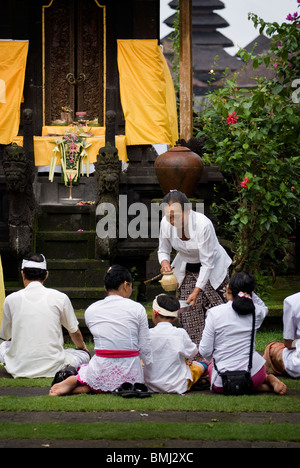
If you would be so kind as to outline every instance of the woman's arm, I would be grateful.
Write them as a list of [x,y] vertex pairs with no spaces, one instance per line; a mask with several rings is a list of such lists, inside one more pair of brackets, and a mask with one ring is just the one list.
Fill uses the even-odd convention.
[[212,223],[209,222],[202,230],[201,234],[201,238],[198,238],[197,243],[198,243],[199,257],[201,266],[198,279],[196,285],[199,289],[203,289],[207,283],[210,277],[211,273],[215,266],[215,256],[216,244],[217,240]]
[[75,333],[71,333],[69,332],[70,337],[72,341],[78,349],[87,351],[86,345],[85,345],[81,331],[78,329]]
[[172,250],[172,246],[170,241],[169,236],[168,228],[166,224],[166,219],[165,221],[164,217],[161,223],[159,240],[158,257],[159,262],[161,266],[161,273],[165,272],[169,272],[173,270],[172,269],[170,263],[170,255]]
[[191,306],[192,308],[195,304],[197,300],[199,293],[203,290],[199,289],[201,288],[195,287],[193,292],[190,295],[186,301],[187,304],[191,304]]
[[292,350],[297,348],[294,345],[294,340],[288,340],[284,339],[284,344],[287,349]]
[[209,360],[213,357],[214,348],[215,334],[215,332],[211,312],[208,311],[205,323],[205,327],[203,332],[201,341],[199,345],[199,352],[202,357]]
[[145,365],[149,365],[153,362],[152,351],[152,347],[149,329],[148,319],[147,314],[145,309],[141,305],[142,309],[139,318],[139,348],[141,357]]

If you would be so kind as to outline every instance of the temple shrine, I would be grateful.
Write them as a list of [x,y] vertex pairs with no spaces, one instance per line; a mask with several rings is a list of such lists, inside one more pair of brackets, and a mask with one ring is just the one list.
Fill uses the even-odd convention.
[[[110,263],[120,263],[131,269],[140,283],[159,272],[156,254],[159,239],[150,235],[133,237],[125,234],[136,214],[128,209],[140,202],[149,209],[139,223],[151,232],[150,207],[164,196],[156,176],[154,165],[157,156],[174,147],[179,137],[173,85],[170,73],[160,45],[159,0],[37,0],[33,2],[12,0],[3,4],[0,22],[2,54],[10,47],[25,46],[24,86],[19,94],[21,113],[12,124],[12,130],[17,123],[17,130],[8,137],[1,132],[5,126],[0,123],[0,234],[0,244],[7,294],[20,287],[19,267],[21,258],[31,251],[43,252],[48,260],[50,275],[47,285],[62,290],[69,295],[79,316],[89,304],[104,296],[103,275]],[[220,71],[223,70],[224,47],[231,43],[215,29],[227,24],[212,11],[223,7],[220,1],[192,1],[192,33],[194,58],[205,49],[205,58],[220,55]],[[115,206],[117,215],[126,213],[125,225],[118,225],[118,234],[115,238],[99,239],[96,232],[97,224],[104,214],[96,210],[103,203],[110,203]],[[222,176],[216,167],[205,167],[193,197],[208,215],[215,184],[222,181]],[[80,141],[82,156],[82,166],[66,167],[63,157],[62,142],[66,132],[74,132],[74,123]],[[204,83],[207,78],[207,59],[202,66],[195,58],[194,72],[198,81]],[[234,70],[239,60],[228,57],[229,62]],[[142,285],[137,292],[142,298],[146,295]],[[201,149],[194,145],[193,150],[201,154]],[[189,2],[182,2],[184,9]],[[191,40],[187,34],[186,43]]]

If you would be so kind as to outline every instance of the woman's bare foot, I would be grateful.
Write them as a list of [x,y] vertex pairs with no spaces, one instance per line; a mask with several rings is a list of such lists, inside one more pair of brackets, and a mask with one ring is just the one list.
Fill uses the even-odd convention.
[[59,396],[71,394],[76,387],[78,383],[77,378],[77,376],[70,376],[70,377],[63,381],[59,383],[52,386],[49,392],[50,397],[51,396]]
[[281,395],[285,395],[287,391],[287,389],[286,385],[273,375],[268,375],[266,382],[272,388],[275,393]]

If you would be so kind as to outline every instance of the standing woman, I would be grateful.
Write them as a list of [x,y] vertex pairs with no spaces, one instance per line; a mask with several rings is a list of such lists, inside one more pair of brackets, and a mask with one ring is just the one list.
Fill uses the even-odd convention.
[[[185,301],[192,306],[189,311],[181,313],[179,320],[181,325],[188,333],[193,342],[199,345],[204,328],[206,311],[210,308],[225,302],[226,286],[229,280],[228,269],[232,262],[225,250],[219,243],[212,222],[204,215],[191,210],[191,205],[186,195],[179,191],[173,189],[162,200],[165,205],[165,215],[161,222],[159,244],[158,257],[162,273],[173,271],[178,280],[179,294],[179,299]],[[171,266],[171,255],[173,249],[178,252]]]

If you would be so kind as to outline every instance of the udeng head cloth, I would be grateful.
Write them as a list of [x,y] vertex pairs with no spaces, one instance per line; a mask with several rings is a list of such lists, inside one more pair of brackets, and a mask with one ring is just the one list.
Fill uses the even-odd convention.
[[22,270],[25,268],[32,268],[44,270],[47,270],[47,263],[45,258],[43,254],[42,256],[44,260],[42,261],[44,262],[35,262],[37,261],[23,259],[21,269]]
[[165,309],[158,305],[157,298],[158,296],[154,299],[153,304],[153,311],[159,314],[160,315],[164,316],[177,318],[178,316],[178,310],[176,311],[169,311],[166,309]]

